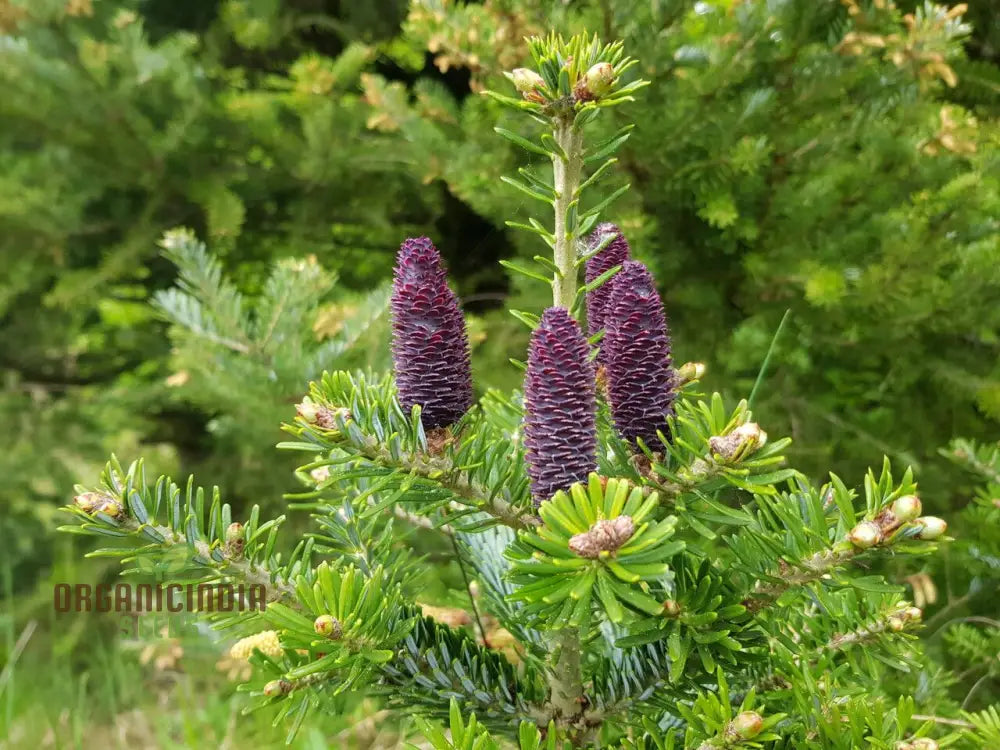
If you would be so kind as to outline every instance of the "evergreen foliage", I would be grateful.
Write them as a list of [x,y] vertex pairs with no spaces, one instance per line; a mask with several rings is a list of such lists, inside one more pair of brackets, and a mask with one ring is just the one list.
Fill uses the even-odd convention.
[[[527,187],[544,158],[489,133],[491,126],[527,135],[480,91],[500,85],[529,52],[522,39],[551,27],[624,39],[651,86],[636,106],[637,131],[615,113],[594,125],[619,161],[589,175],[603,200],[626,184],[615,215],[661,284],[676,329],[676,354],[709,362],[709,385],[736,399],[748,393],[779,322],[792,310],[772,357],[771,384],[754,403],[772,429],[796,435],[796,463],[816,478],[830,465],[848,475],[861,472],[872,450],[916,466],[925,485],[943,494],[954,475],[935,452],[951,433],[985,438],[996,425],[997,151],[998,71],[993,2],[948,7],[918,2],[691,2],[506,0],[484,3],[431,0],[367,3],[5,0],[0,3],[0,118],[0,258],[6,273],[0,285],[0,413],[17,426],[15,446],[2,459],[4,528],[27,542],[41,535],[61,487],[95,468],[111,446],[132,445],[166,471],[208,470],[242,503],[255,493],[226,473],[233,414],[162,385],[171,372],[165,339],[149,300],[171,282],[155,242],[172,226],[190,226],[209,243],[241,292],[258,293],[276,259],[314,255],[349,288],[370,287],[387,277],[400,235],[436,234],[457,290],[476,310],[507,293],[508,279],[493,261],[528,267],[539,247],[504,225],[528,223],[529,193],[509,191],[497,178],[515,174]],[[475,334],[477,382],[509,389],[518,377],[503,364],[527,337],[495,311]],[[545,290],[514,274],[513,307],[540,309]],[[13,557],[18,581],[28,581],[47,547],[29,543]],[[248,459],[264,442],[255,428],[253,442],[235,449]],[[46,478],[28,469],[35,456],[45,456]]]
[[[43,532],[63,485],[99,468],[108,449],[132,445],[162,470],[208,469],[242,500],[282,489],[259,459],[272,443],[279,391],[284,399],[321,371],[300,366],[284,347],[269,377],[259,377],[263,360],[226,359],[234,378],[223,383],[207,359],[188,361],[172,373],[167,342],[150,299],[172,283],[172,267],[160,256],[157,240],[173,226],[190,225],[209,240],[237,288],[267,298],[267,272],[276,260],[314,255],[349,287],[374,286],[391,268],[391,252],[374,253],[402,226],[442,215],[440,194],[421,190],[387,157],[386,137],[367,126],[370,110],[357,86],[386,30],[399,25],[400,13],[345,12],[340,28],[347,36],[318,51],[332,36],[308,7],[273,3],[92,2],[88,0],[2,0],[0,9],[0,262],[0,373],[0,410],[13,442],[0,461],[6,479],[0,491],[3,537],[20,540],[5,550],[17,587],[29,587],[50,554]],[[283,317],[296,327],[294,349],[312,338],[314,309]],[[163,380],[185,371],[193,377],[182,399]],[[191,330],[192,338],[177,342],[183,358],[206,340]],[[48,466],[43,477],[30,466],[35,459]],[[362,301],[342,293],[339,300],[348,307]],[[293,391],[280,385],[295,371]]]
[[281,436],[277,427],[305,383],[319,376],[334,363],[352,367],[384,367],[388,365],[386,339],[390,287],[386,284],[365,295],[340,292],[333,303],[329,300],[337,284],[337,274],[323,269],[314,257],[275,261],[257,296],[247,297],[223,272],[219,260],[188,230],[171,230],[161,240],[164,255],[178,267],[178,285],[155,293],[152,303],[159,316],[171,325],[170,383],[181,399],[213,417],[210,427],[218,453],[218,469],[236,494],[247,495],[278,491],[289,486],[273,476],[273,467],[260,465],[260,459]]
[[[270,596],[265,612],[215,613],[215,624],[241,635],[274,631],[280,648],[253,651],[254,675],[245,686],[255,708],[273,707],[295,734],[313,710],[329,707],[340,693],[368,691],[417,718],[417,728],[434,748],[740,748],[980,748],[998,734],[995,708],[964,715],[936,689],[918,690],[906,682],[929,664],[917,638],[924,612],[902,596],[904,587],[877,567],[890,557],[906,567],[935,558],[946,538],[944,522],[922,515],[912,472],[894,473],[888,459],[852,487],[833,474],[820,484],[785,464],[790,440],[768,438],[744,399],[732,407],[723,395],[696,393],[699,366],[673,370],[655,443],[626,441],[615,428],[606,400],[595,386],[576,312],[613,274],[578,285],[590,248],[583,239],[621,188],[595,199],[596,176],[609,174],[629,129],[601,138],[606,122],[646,84],[620,43],[602,45],[595,36],[549,37],[530,40],[531,66],[510,71],[515,94],[491,92],[492,100],[547,127],[540,136],[500,127],[500,134],[551,165],[506,182],[546,207],[546,214],[518,224],[552,250],[522,273],[551,287],[553,307],[541,316],[518,310],[516,317],[533,327],[570,322],[583,356],[529,357],[527,390],[533,366],[543,365],[551,378],[575,371],[587,376],[540,399],[490,392],[449,427],[425,430],[420,402],[403,410],[394,378],[336,370],[314,381],[281,447],[305,454],[298,473],[319,530],[283,550],[277,536],[283,517],[264,522],[255,507],[239,522],[219,491],[148,477],[141,459],[126,467],[112,458],[96,487],[79,487],[66,531],[111,541],[95,555],[121,557],[125,566],[185,550],[196,580],[264,583]],[[400,523],[428,529],[474,570],[480,604],[467,584],[475,616],[470,627],[453,627],[422,616],[416,605],[415,561],[393,533]],[[597,432],[596,470],[533,499],[527,464],[561,448],[521,434],[527,411],[555,412],[563,401]],[[238,297],[202,255],[201,274],[215,304],[200,310],[175,292],[164,307],[199,334],[228,349],[234,340],[265,349],[275,306],[265,301],[252,321],[243,317]],[[508,653],[482,625],[481,605],[517,645]],[[578,431],[549,422],[549,435],[579,441]],[[965,633],[966,653],[990,649],[990,642]],[[965,456],[992,468],[998,456],[970,449]],[[199,273],[183,276],[186,294],[199,287]],[[595,393],[576,399],[581,382]]]

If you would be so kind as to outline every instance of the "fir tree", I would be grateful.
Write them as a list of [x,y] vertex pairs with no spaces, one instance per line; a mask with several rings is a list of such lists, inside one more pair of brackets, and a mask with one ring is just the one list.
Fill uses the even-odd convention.
[[[532,39],[532,66],[510,72],[516,95],[493,93],[494,99],[549,126],[539,141],[502,128],[501,135],[551,162],[549,176],[507,181],[554,213],[524,225],[553,250],[527,276],[551,285],[553,307],[540,317],[520,311],[519,317],[537,330],[529,357],[525,399],[492,393],[432,434],[421,416],[437,394],[412,389],[412,408],[403,410],[395,379],[336,370],[314,382],[283,447],[309,455],[300,471],[318,528],[285,556],[275,550],[281,518],[263,522],[256,508],[239,522],[217,492],[146,477],[141,460],[126,468],[113,458],[96,486],[78,490],[68,531],[110,538],[125,561],[186,548],[203,581],[262,582],[270,593],[266,611],[216,615],[216,624],[244,637],[256,671],[246,688],[256,707],[274,706],[297,730],[309,714],[347,691],[372,691],[411,715],[434,748],[673,748],[935,748],[939,738],[973,747],[996,729],[989,716],[967,731],[920,718],[918,697],[889,695],[885,678],[921,662],[913,634],[923,614],[869,565],[882,556],[932,555],[945,538],[945,523],[923,516],[910,471],[894,478],[888,463],[864,477],[860,494],[835,476],[818,487],[783,463],[789,439],[768,439],[744,402],[728,408],[720,394],[700,398],[688,376],[699,368],[682,366],[671,378],[680,393],[656,426],[657,443],[633,443],[620,436],[598,391],[576,316],[598,284],[577,282],[589,254],[583,241],[610,199],[593,202],[589,188],[629,129],[605,143],[589,139],[594,123],[645,86],[621,46],[585,36]],[[451,627],[422,616],[414,603],[412,557],[395,543],[393,527],[401,519],[437,530],[471,566],[485,606],[518,643],[515,664],[481,630]],[[560,455],[559,437],[587,457],[596,398],[596,470],[583,477],[573,472],[543,488],[528,468]],[[454,365],[464,332],[449,321],[452,340],[441,344],[440,361]],[[574,425],[537,420],[564,402]],[[404,343],[396,348],[397,369],[411,353],[431,362],[430,354]],[[396,298],[397,337],[403,336],[409,310]],[[449,300],[432,254],[430,285]],[[397,280],[414,260],[403,253]],[[542,394],[544,381],[566,383]]]

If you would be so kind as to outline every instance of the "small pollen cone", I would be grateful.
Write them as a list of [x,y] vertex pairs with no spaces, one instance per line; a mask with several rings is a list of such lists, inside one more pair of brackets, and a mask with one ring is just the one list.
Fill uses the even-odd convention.
[[595,374],[593,364],[588,360],[589,346],[577,323],[564,308],[553,307],[546,310],[531,338],[525,384],[525,444],[533,498],[536,506],[576,482],[584,481],[590,472],[596,470]]
[[672,368],[670,340],[662,302],[656,290],[654,279],[642,262],[628,260],[612,282],[605,313],[606,334],[602,342],[602,361],[605,365],[609,399],[615,424],[623,438],[633,442],[640,437],[652,451],[657,444],[657,430],[666,430],[665,419],[672,414],[676,394]]
[[239,660],[247,660],[253,653],[255,649],[274,659],[282,656],[284,652],[277,631],[271,630],[266,630],[244,638],[236,642],[230,649],[231,658]]
[[391,301],[392,318],[392,352],[399,399],[404,411],[409,412],[415,404],[421,405],[423,425],[427,430],[447,426],[459,420],[472,404],[472,384],[468,342],[465,321],[456,296],[448,286],[439,253],[428,238],[406,239],[401,246],[397,257]]

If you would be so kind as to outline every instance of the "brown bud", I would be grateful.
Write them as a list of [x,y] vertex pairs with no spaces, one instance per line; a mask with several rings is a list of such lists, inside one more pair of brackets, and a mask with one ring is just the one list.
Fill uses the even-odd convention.
[[728,434],[721,436],[714,436],[709,439],[709,445],[713,454],[721,457],[726,462],[737,462],[764,446],[767,441],[767,434],[761,429],[757,423],[751,422],[741,425]]
[[634,522],[630,516],[623,515],[613,519],[606,519],[598,520],[588,531],[574,535],[569,542],[569,549],[580,557],[595,559],[599,557],[602,551],[612,553],[626,543],[632,536],[634,532]]
[[675,618],[679,616],[681,612],[681,607],[679,603],[672,599],[670,599],[663,602],[663,615],[670,618]]
[[228,556],[232,558],[239,558],[243,553],[245,547],[244,528],[242,524],[234,522],[227,527],[225,535],[225,551]]
[[109,495],[98,492],[87,492],[76,496],[74,502],[82,511],[90,515],[94,515],[99,512],[118,520],[125,516],[125,512],[123,507],[119,501]]
[[344,419],[349,418],[350,414],[348,410],[343,408],[333,409],[317,403],[306,397],[303,401],[296,405],[296,410],[300,418],[308,423],[315,424],[323,429],[334,430],[338,428],[337,417]]
[[317,617],[314,622],[314,629],[317,634],[330,638],[332,640],[339,640],[343,634],[343,629],[339,620],[329,614],[325,614]]
[[84,512],[90,514],[95,512],[105,496],[95,492],[87,492],[75,496],[74,501],[77,507]]

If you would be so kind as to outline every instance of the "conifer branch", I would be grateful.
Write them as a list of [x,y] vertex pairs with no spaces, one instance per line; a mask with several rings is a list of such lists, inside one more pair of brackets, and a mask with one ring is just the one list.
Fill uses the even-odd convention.
[[883,613],[875,620],[865,625],[848,632],[837,634],[828,641],[825,648],[831,651],[843,650],[852,646],[877,640],[881,635],[889,633],[899,633],[920,623],[923,614],[920,609],[904,602],[888,611]]
[[757,611],[778,598],[790,589],[816,582],[835,569],[850,562],[857,554],[858,550],[848,544],[837,546],[817,552],[796,565],[790,565],[783,560],[779,562],[779,567],[769,578],[774,579],[768,582],[758,581],[753,590],[751,596],[743,603],[753,611]]
[[408,511],[397,504],[393,509],[393,514],[398,518],[407,522],[416,527],[428,530],[436,531],[452,537],[455,533],[454,528],[447,524],[436,524],[428,517]]
[[[873,617],[863,624],[848,630],[834,629],[825,633],[810,634],[817,637],[810,641],[804,642],[812,610],[804,614],[798,613],[799,623],[782,625],[783,635],[771,639],[771,657],[778,655],[778,665],[753,683],[753,691],[759,693],[788,690],[794,686],[794,675],[798,669],[824,671],[830,668],[829,660],[839,653],[848,651],[854,646],[884,642],[883,650],[891,653],[891,643],[885,640],[890,636],[907,633],[922,623],[922,610],[905,601],[895,601],[882,609]],[[800,647],[798,651],[788,651],[791,642]]]
[[263,564],[256,564],[242,555],[242,546],[223,545],[214,547],[200,538],[190,539],[166,526],[157,524],[140,524],[135,518],[128,518],[121,523],[121,530],[141,535],[145,528],[164,538],[160,545],[165,551],[185,545],[193,548],[200,565],[206,568],[205,577],[211,577],[209,571],[214,571],[218,576],[252,585],[259,585],[265,588],[268,602],[281,602],[293,607],[298,605],[293,584],[282,578],[278,571],[269,571]]
[[[131,562],[144,558],[182,553],[184,558],[178,563],[195,563],[205,579],[228,578],[265,587],[269,602],[287,602],[291,607],[298,604],[292,579],[309,557],[309,545],[303,545],[283,563],[271,553],[283,516],[261,524],[257,507],[252,508],[247,525],[232,521],[229,505],[222,501],[217,487],[207,500],[204,490],[195,486],[190,478],[184,490],[164,476],[151,486],[146,483],[142,461],[134,462],[126,472],[114,457],[102,474],[102,486],[91,491],[80,487],[73,505],[66,509],[76,518],[76,525],[60,527],[67,532],[127,540],[133,545],[96,551],[103,556],[116,556]],[[133,568],[123,572],[134,572],[143,568]]]
[[382,446],[373,443],[365,456],[374,462],[383,466],[396,467],[411,475],[433,481],[437,485],[450,491],[467,506],[485,512],[501,523],[514,529],[531,529],[539,523],[529,510],[516,507],[504,499],[489,492],[488,488],[472,480],[464,473],[444,458],[427,455],[415,454],[394,459],[390,452]]
[[754,613],[793,588],[807,586],[820,580],[853,561],[869,548],[855,545],[845,539],[828,549],[822,550],[795,564],[790,564],[780,559],[778,569],[769,575],[769,581],[758,580],[750,596],[743,603]]
[[517,500],[527,484],[519,450],[506,450],[501,438],[474,408],[459,425],[434,431],[428,437],[419,421],[419,406],[407,420],[398,402],[392,381],[386,378],[375,384],[344,372],[326,373],[321,382],[313,384],[310,397],[298,405],[298,424],[285,426],[288,431],[308,440],[304,443],[283,443],[282,447],[315,452],[338,449],[365,462],[354,466],[357,472],[369,471],[389,488],[393,484],[400,500],[404,489],[418,480],[421,487],[441,495],[447,494],[461,505],[486,513],[497,522],[515,529],[528,529],[538,524],[527,504],[522,506]]

